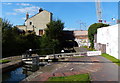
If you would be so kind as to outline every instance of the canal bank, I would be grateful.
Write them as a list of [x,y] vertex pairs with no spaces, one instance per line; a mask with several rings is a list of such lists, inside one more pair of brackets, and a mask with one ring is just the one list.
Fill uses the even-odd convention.
[[41,66],[37,65],[27,64],[23,63],[22,58],[22,56],[15,56],[11,57],[4,58],[1,60],[9,60],[12,62],[5,63],[1,64],[3,63],[0,64],[0,69],[2,70],[1,74],[2,72],[2,83],[6,83],[13,82],[18,83],[30,75],[34,72],[38,70]]
[[25,64],[20,61],[21,62],[16,63],[18,62],[14,63],[14,66],[13,64],[5,67],[4,67],[3,71],[5,72],[2,72],[2,83],[6,83],[13,82],[18,83],[33,73],[38,70],[41,66],[37,66],[37,67],[34,65],[29,65],[25,66],[27,65]]
[[22,65],[23,61],[22,63],[22,59],[21,55],[17,56],[13,56],[0,59],[1,60],[6,60],[11,61],[6,63],[1,63],[0,66],[0,70],[2,70],[2,73],[11,71],[11,70],[16,68]]
[[22,66],[23,63],[22,60],[18,60],[20,61],[6,63],[4,65],[3,63],[1,67],[0,65],[0,69],[2,69],[2,73],[11,71],[12,70],[18,67]]
[[[34,78],[40,74],[44,73],[50,71],[48,72],[52,72],[52,70],[53,70],[60,67],[61,65],[61,67],[66,64],[61,63],[61,61],[58,62],[51,62],[45,66],[41,68],[41,67],[40,65],[38,69],[36,69],[34,68],[38,68],[34,65],[23,65],[21,61],[22,59],[23,58],[20,59],[19,57],[19,60],[14,60],[8,63],[3,64],[1,64],[5,66],[2,66],[3,70],[4,73],[2,74],[4,75],[3,78],[7,78],[2,81],[16,81],[16,83],[17,83],[26,78],[29,76],[30,78],[30,76],[33,77],[28,79],[32,80],[30,79]],[[67,57],[71,57],[72,54],[68,54],[68,55],[65,56]],[[38,72],[34,74],[35,71],[34,70],[36,70],[37,72],[37,70],[39,71]],[[58,63],[60,62],[61,64]],[[63,60],[62,58],[61,60]],[[34,61],[33,59],[32,61]],[[71,56],[68,56],[69,55]],[[32,75],[33,74],[35,75]]]

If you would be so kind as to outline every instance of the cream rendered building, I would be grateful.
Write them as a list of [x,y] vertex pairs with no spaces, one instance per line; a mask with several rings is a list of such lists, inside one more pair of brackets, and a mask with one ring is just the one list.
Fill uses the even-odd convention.
[[17,27],[20,29],[25,31],[25,32],[29,31],[33,31],[37,34],[36,35],[42,36],[45,32],[46,27],[47,28],[46,24],[48,24],[52,19],[52,13],[45,10],[43,10],[40,8],[38,13],[33,16],[29,18],[29,14],[27,12],[26,17],[25,24],[23,25],[18,25]]

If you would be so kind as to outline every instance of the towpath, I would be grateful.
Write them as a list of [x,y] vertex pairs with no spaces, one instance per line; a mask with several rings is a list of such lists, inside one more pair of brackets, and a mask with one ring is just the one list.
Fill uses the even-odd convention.
[[78,58],[74,57],[70,58],[69,59],[68,61],[58,62],[55,63],[50,65],[51,66],[47,66],[42,68],[38,71],[36,72],[41,72],[41,73],[37,75],[33,78],[32,77],[24,80],[25,81],[33,81],[37,82],[42,81],[40,82],[46,81],[50,78],[48,77],[56,77],[67,76],[79,74],[89,73],[92,80],[91,80],[93,83],[104,82],[118,83],[118,66],[105,58],[101,56],[95,56],[93,57],[84,57]]

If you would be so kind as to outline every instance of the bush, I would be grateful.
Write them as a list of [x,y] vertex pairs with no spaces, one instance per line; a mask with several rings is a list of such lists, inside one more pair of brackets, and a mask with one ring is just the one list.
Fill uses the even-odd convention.
[[21,33],[19,29],[17,27],[13,27],[12,24],[11,24],[6,20],[2,20],[2,57],[4,57],[15,56],[20,55],[26,51],[26,50],[31,49],[39,49],[40,46],[39,41],[40,43],[40,38],[38,37],[33,33],[29,33],[25,34],[26,33]]
[[91,45],[91,46],[89,47],[94,48],[94,35],[97,34],[97,29],[103,27],[109,26],[109,24],[97,23],[95,23],[91,25],[88,30],[88,35]]

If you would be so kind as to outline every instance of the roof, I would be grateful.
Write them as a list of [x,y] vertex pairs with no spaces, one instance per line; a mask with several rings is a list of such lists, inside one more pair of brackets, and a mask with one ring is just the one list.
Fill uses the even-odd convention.
[[86,30],[82,31],[84,30],[80,30],[78,31],[74,31],[74,35],[76,36],[83,35],[88,35],[88,31]]
[[109,29],[118,28],[120,25],[120,24],[117,24],[113,25],[104,27],[98,28],[97,31],[100,30],[104,30]]
[[45,11],[46,11],[52,14],[52,13],[46,10],[44,10],[40,12],[39,12],[31,17],[25,20],[26,21],[31,18],[32,18],[42,12]]
[[18,26],[26,26],[24,25],[15,25]]

